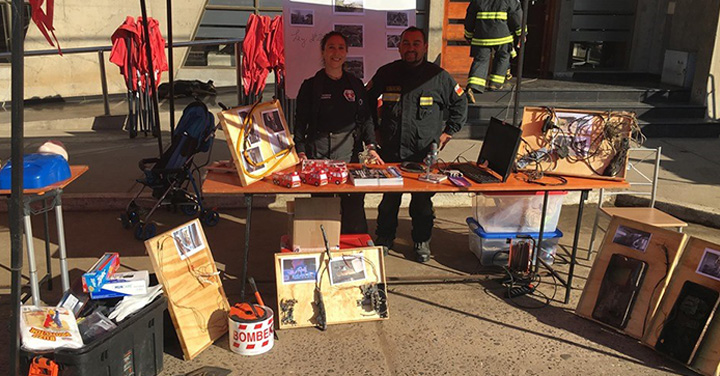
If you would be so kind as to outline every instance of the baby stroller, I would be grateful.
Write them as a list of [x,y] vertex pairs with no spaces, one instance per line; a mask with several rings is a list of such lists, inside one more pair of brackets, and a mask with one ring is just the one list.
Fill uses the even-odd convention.
[[[157,225],[149,220],[153,213],[161,206],[171,206],[179,209],[186,215],[193,216],[198,214],[203,224],[210,226],[216,225],[219,220],[218,211],[204,207],[202,193],[198,184],[200,180],[200,169],[210,161],[210,152],[204,165],[196,165],[193,160],[196,154],[210,151],[213,143],[217,127],[214,123],[214,117],[208,110],[205,104],[196,100],[185,108],[172,137],[171,146],[158,158],[141,159],[138,166],[144,174],[143,178],[137,180],[143,187],[126,207],[126,211],[120,215],[120,219],[123,227],[129,229],[135,226],[134,235],[139,240],[146,240],[156,235]],[[156,201],[149,211],[141,206],[138,199],[146,188],[152,189],[152,199]]]

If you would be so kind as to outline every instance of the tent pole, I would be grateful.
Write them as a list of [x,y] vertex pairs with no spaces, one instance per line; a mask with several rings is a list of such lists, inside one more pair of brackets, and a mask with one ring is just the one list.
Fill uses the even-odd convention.
[[148,67],[151,90],[150,94],[152,98],[154,125],[157,129],[157,133],[159,152],[159,157],[161,157],[163,153],[162,138],[160,123],[156,82],[155,78],[150,41],[147,13],[146,0],[140,0],[141,10],[143,20],[142,21],[145,38],[147,38],[145,45],[146,56],[148,63]]
[[174,58],[173,51],[172,8],[172,0],[167,0],[167,44],[168,46],[169,86],[170,84],[169,97],[170,116],[171,144],[174,139],[173,137],[175,124],[174,84]]
[[24,119],[24,31],[25,7],[24,0],[12,0],[11,89],[11,162],[13,167],[11,171],[11,198],[9,204],[9,215],[11,239],[11,293],[12,317],[10,325],[10,364],[11,375],[19,375],[20,323],[20,305],[22,258],[23,244],[22,240],[23,232],[22,226],[23,178]]
[[517,70],[517,82],[515,88],[515,99],[513,117],[513,125],[517,126],[521,126],[522,118],[520,118],[520,124],[518,121],[520,99],[522,78],[523,76],[524,54],[525,46],[527,22],[529,10],[529,0],[523,0],[523,12],[521,28],[520,45],[519,50]]

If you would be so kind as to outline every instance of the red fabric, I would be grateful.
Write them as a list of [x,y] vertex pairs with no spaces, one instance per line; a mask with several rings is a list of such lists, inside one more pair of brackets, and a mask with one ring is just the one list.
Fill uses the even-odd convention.
[[276,16],[272,21],[270,26],[271,36],[268,40],[269,42],[266,47],[271,68],[275,70],[279,82],[284,82],[285,66],[284,43],[284,37],[283,20],[282,16]]
[[57,45],[59,55],[63,55],[58,41],[54,33],[53,19],[54,11],[54,0],[47,0],[47,12],[43,11],[42,6],[44,0],[29,0],[31,7],[31,18],[50,45],[54,47],[56,46],[48,33],[49,32]]
[[[136,21],[129,15],[125,21],[113,34],[111,38],[113,45],[110,58],[111,62],[118,65],[127,85],[128,77],[131,77],[131,85],[128,89],[137,91],[139,87],[146,87],[149,82],[149,71],[146,48],[145,44],[148,38],[145,38],[144,29],[141,16]],[[155,81],[157,89],[161,79],[161,73],[169,69],[165,52],[165,41],[160,31],[159,23],[156,19],[148,18],[148,23],[149,39],[153,68],[156,73]],[[128,37],[133,45],[127,46]],[[130,54],[130,66],[128,66],[128,54]]]
[[[133,17],[128,16],[123,24],[115,31],[111,37],[112,43],[112,48],[109,61],[119,66],[121,73],[125,79],[125,83],[129,90],[138,91],[137,84],[135,77],[137,77],[138,58],[137,53],[136,46],[139,45],[140,35]],[[128,67],[128,53],[130,56],[130,64]],[[127,45],[128,39],[130,42],[130,46]],[[127,80],[130,76],[130,81]]]
[[244,91],[246,95],[250,93],[259,94],[264,90],[269,72],[275,70],[279,83],[283,83],[285,68],[283,22],[282,16],[277,16],[272,20],[267,16],[251,15],[248,20],[245,39],[243,45],[242,78]]
[[264,42],[269,33],[270,19],[268,16],[262,16],[253,14],[249,17],[246,29],[246,35],[243,44],[243,58],[242,65],[243,73],[242,77],[245,95],[251,92],[258,94],[264,89],[265,83],[270,67],[268,57],[264,47]]

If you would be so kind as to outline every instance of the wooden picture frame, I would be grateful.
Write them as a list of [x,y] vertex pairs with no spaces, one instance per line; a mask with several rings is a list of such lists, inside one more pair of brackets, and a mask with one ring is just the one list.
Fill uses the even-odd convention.
[[[687,241],[687,236],[682,233],[649,225],[623,218],[613,217],[610,222],[606,235],[595,259],[576,309],[576,314],[628,335],[640,340],[650,327],[650,321],[657,309],[678,260]],[[619,329],[592,318],[601,288],[602,282],[614,253],[647,263],[643,279],[629,315],[629,319],[624,329]],[[617,235],[623,228],[634,229],[641,234],[649,234],[645,243],[641,246],[631,246],[617,239]]]
[[230,308],[211,251],[199,220],[195,219],[160,235],[145,241],[145,247],[150,257],[153,268],[168,300],[168,309],[179,338],[185,360],[191,360],[217,340],[228,332],[228,315]]
[[[328,262],[327,252],[275,253],[275,263],[278,307],[276,320],[280,329],[299,328],[317,326],[319,312],[315,288],[319,284],[328,325],[346,323],[388,319],[385,265],[381,246],[332,251],[332,259]],[[375,297],[381,300],[373,300],[369,292],[365,294],[361,287],[377,286]],[[374,302],[382,303],[375,307]],[[313,264],[318,270],[312,270]],[[296,279],[291,274],[298,274]]]
[[[656,313],[653,318],[648,330],[642,340],[644,344],[654,349],[664,326],[668,321],[673,308],[681,294],[684,285],[688,282],[696,284],[713,291],[720,292],[720,280],[707,275],[707,271],[700,271],[699,268],[707,254],[707,250],[713,250],[720,253],[720,244],[713,243],[691,236],[666,288]],[[705,326],[687,365],[692,369],[704,375],[720,375],[720,323],[717,313],[717,301],[711,315],[706,326]]]
[[[252,105],[237,107],[218,113],[218,117],[225,135],[242,186],[247,186],[275,172],[294,166],[300,162],[296,152],[292,134],[288,128],[282,108],[277,100],[273,101]],[[246,122],[247,117],[251,117],[250,121]]]
[[[549,159],[538,163],[544,174],[583,177],[613,180],[624,180],[628,159],[627,154],[618,169],[618,174],[614,176],[606,176],[602,175],[615,156],[612,147],[608,141],[594,142],[603,136],[602,118],[608,118],[614,123],[618,124],[620,136],[629,138],[631,134],[631,120],[635,115],[627,112],[608,112],[565,109],[552,109],[558,118],[557,124],[562,130],[553,135],[560,137],[570,137],[569,142],[579,143],[584,136],[587,151],[592,154],[586,161],[570,160],[566,158],[559,158],[555,155],[551,155]],[[549,142],[542,130],[549,113],[548,109],[543,107],[525,107],[522,120],[522,141],[518,150],[518,160],[527,155],[529,150],[541,150],[548,147]],[[569,119],[576,119],[586,125],[581,128],[588,131],[568,134],[566,127]],[[520,170],[535,171],[535,164],[527,168],[520,168]],[[582,147],[575,147],[574,150],[582,150]],[[574,153],[571,149],[570,153]]]

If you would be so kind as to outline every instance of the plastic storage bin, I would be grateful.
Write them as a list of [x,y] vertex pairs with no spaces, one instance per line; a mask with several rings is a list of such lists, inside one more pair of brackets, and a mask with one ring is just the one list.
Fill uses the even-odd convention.
[[26,375],[33,357],[40,355],[52,359],[58,364],[60,369],[59,376],[153,376],[161,372],[163,367],[163,349],[164,345],[163,314],[167,307],[167,301],[165,297],[161,296],[140,311],[120,322],[117,328],[110,333],[78,349],[58,349],[53,352],[39,354],[21,350],[21,364],[22,374]]
[[[488,233],[471,216],[466,219],[470,230],[469,237],[469,248],[478,258],[482,266],[499,265],[507,265],[510,246],[507,239],[516,239],[520,236],[530,236],[537,241],[540,233]],[[559,240],[564,234],[558,229],[552,232],[544,232],[539,257],[548,264],[553,264]]]
[[[475,196],[474,205],[475,220],[489,233],[512,233],[516,232],[527,233],[539,232],[543,201],[543,192],[509,192],[483,193]],[[552,232],[556,230],[564,198],[568,191],[550,191],[547,204],[544,232]]]

